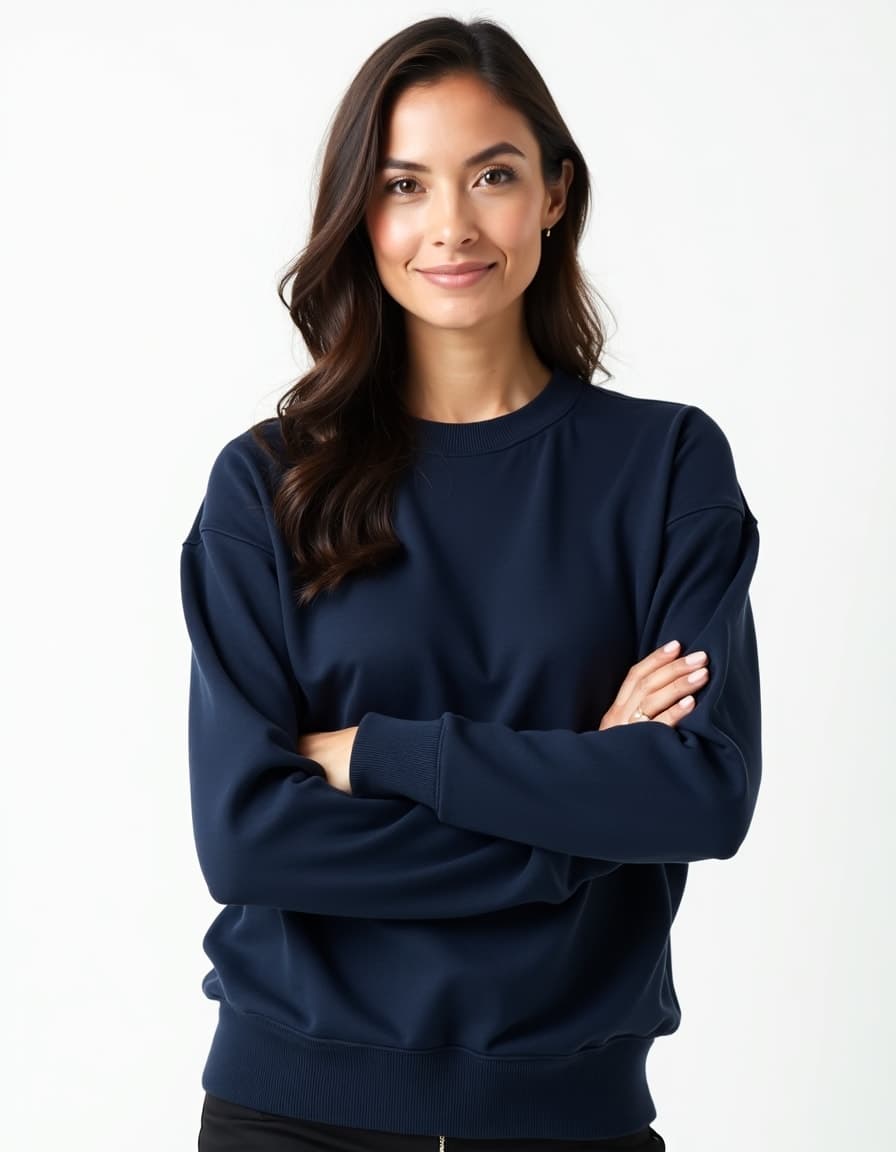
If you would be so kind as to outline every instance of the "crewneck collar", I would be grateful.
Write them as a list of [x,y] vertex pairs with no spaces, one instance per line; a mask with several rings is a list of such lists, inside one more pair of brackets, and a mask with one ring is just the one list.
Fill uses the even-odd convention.
[[422,450],[451,456],[479,454],[507,447],[543,430],[568,412],[586,387],[586,381],[555,367],[547,383],[536,396],[514,411],[490,419],[467,422],[440,422],[417,417],[412,418],[417,430],[417,442]]

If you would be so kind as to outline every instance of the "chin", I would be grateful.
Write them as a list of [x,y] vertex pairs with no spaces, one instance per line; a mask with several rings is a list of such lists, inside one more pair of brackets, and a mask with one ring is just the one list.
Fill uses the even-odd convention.
[[418,312],[414,312],[415,317],[421,322],[435,328],[450,330],[473,328],[491,319],[492,313],[472,313],[464,314],[459,312],[449,315],[442,314],[434,315]]

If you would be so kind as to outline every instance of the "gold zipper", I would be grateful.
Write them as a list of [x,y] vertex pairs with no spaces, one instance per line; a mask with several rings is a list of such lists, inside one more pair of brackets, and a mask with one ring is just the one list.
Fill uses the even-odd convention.
[[446,1148],[446,1137],[443,1135],[439,1135],[439,1152],[445,1152]]

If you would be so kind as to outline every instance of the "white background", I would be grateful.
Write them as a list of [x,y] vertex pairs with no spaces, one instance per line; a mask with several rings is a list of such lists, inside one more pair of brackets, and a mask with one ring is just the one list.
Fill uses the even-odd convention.
[[425,15],[495,16],[519,39],[544,76],[591,169],[595,202],[581,260],[612,312],[606,356],[617,390],[699,404],[725,429],[762,538],[753,596],[763,682],[764,779],[753,827],[733,860],[695,863],[673,933],[674,973],[684,1015],[679,1032],[654,1044],[647,1072],[669,1152],[877,1149],[891,1146],[893,995],[893,755],[884,733],[893,708],[894,107],[895,6],[865,2],[520,2],[448,9],[405,3],[103,2],[2,4],[2,348],[4,599],[2,837],[3,1138],[9,1149],[195,1149],[202,1095],[200,1076],[216,1017],[199,984],[209,965],[200,940],[217,912],[200,874],[192,840],[185,742],[189,649],[178,593],[178,558],[217,450],[273,407],[305,365],[305,352],[274,286],[307,237],[318,150],[331,114],[360,62],[391,33]]

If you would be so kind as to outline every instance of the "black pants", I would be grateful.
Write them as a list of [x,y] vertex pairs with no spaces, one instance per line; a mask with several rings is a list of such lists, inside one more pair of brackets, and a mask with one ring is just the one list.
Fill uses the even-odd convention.
[[[248,1108],[205,1092],[198,1141],[198,1152],[439,1152],[439,1136],[395,1134],[382,1131],[339,1126],[278,1115]],[[621,1152],[636,1149],[645,1152],[665,1152],[665,1140],[649,1125],[639,1132],[615,1139],[601,1140],[584,1140],[470,1139],[447,1136],[445,1152],[593,1152]]]

